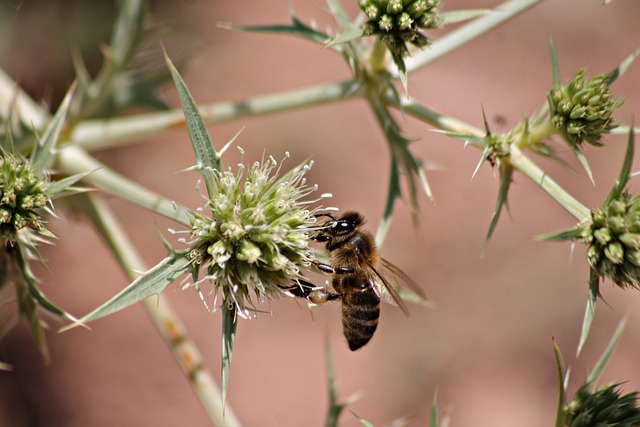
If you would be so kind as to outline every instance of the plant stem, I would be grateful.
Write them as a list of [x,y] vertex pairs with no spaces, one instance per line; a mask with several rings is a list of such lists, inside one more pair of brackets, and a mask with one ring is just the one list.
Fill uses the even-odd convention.
[[[579,221],[589,218],[590,210],[574,198],[542,170],[513,143],[510,147],[510,161],[514,167],[534,182]],[[390,104],[423,121],[431,124],[442,130],[455,133],[466,133],[478,136],[484,136],[483,131],[459,120],[436,112],[410,99],[401,98],[399,103],[389,95],[386,99]],[[481,149],[485,148],[481,144],[469,143]]]
[[531,147],[534,147],[542,141],[549,138],[558,132],[551,120],[546,119],[534,126],[530,126],[527,133],[523,132],[520,133],[520,137],[514,142],[520,150],[525,150]]
[[515,145],[511,145],[509,159],[513,166],[535,183],[555,200],[573,216],[579,221],[586,220],[590,215],[590,211],[587,207],[583,205],[561,187],[542,170]]
[[[200,113],[207,124],[219,123],[245,117],[250,117],[293,110],[305,107],[317,106],[332,102],[350,99],[361,95],[360,85],[352,79],[344,82],[339,82],[261,96],[238,102],[224,102],[198,106]],[[163,133],[171,129],[185,127],[185,120],[181,108],[169,111],[157,112],[103,120],[88,120],[78,123],[71,134],[69,142],[89,150],[109,148]]]
[[[179,317],[165,298],[160,295],[144,299],[143,305],[160,334],[171,350],[175,358],[194,390],[213,424],[220,427],[240,427],[241,425],[228,403],[223,407],[220,391],[213,378],[212,374],[206,367],[200,352],[188,335]],[[117,258],[123,270],[131,280],[136,280],[138,271],[146,271],[147,268],[110,207],[101,196],[94,194],[84,194],[85,209]]]
[[386,57],[387,50],[387,46],[377,37],[370,51],[368,62],[369,62],[369,67],[372,73],[376,73],[385,71],[387,66],[387,55]]
[[487,32],[502,24],[533,6],[544,0],[509,0],[494,8],[495,11],[485,16],[478,18],[455,30],[449,32],[444,36],[433,42],[430,46],[414,56],[406,60],[407,74],[422,68],[470,42]]
[[0,68],[0,109],[3,115],[10,111],[14,110],[21,122],[28,126],[38,130],[43,129],[51,118],[49,113],[39,105],[25,92],[20,87],[5,71]]
[[170,200],[151,191],[113,171],[77,146],[67,145],[59,151],[57,157],[58,167],[70,175],[79,174],[90,172],[84,179],[95,187],[114,195],[128,200],[138,205],[185,225],[190,226],[190,216],[187,209]]

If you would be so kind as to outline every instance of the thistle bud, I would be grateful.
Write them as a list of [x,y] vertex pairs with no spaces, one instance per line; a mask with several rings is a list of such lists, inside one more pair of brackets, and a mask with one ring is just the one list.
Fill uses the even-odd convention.
[[42,208],[48,203],[49,198],[45,191],[47,182],[38,179],[29,162],[9,153],[4,153],[0,165],[0,245],[4,246],[15,243],[18,231],[26,227],[39,231],[44,230],[44,223],[37,209]]
[[399,15],[398,14],[397,23],[398,27],[402,30],[405,30],[410,29],[411,25],[413,21],[408,13],[404,12]]
[[192,246],[194,268],[206,269],[206,276],[199,283],[209,279],[223,295],[223,300],[235,304],[238,314],[244,317],[251,316],[254,304],[253,297],[260,301],[285,294],[284,288],[291,286],[291,282],[300,277],[300,268],[308,266],[313,259],[309,244],[308,228],[315,224],[315,210],[309,208],[303,199],[317,188],[306,185],[304,177],[312,163],[302,164],[278,178],[279,165],[271,156],[267,161],[254,163],[245,173],[245,167],[239,167],[238,173],[215,171],[213,183],[216,192],[207,205],[212,215],[208,216],[196,211],[192,213],[191,228]]
[[612,98],[607,76],[601,74],[586,82],[585,70],[581,69],[568,84],[554,87],[547,96],[551,114],[551,121],[563,137],[569,144],[578,145],[585,141],[593,145],[600,145],[601,136],[612,129],[613,125],[611,115],[624,102],[619,98]]
[[607,245],[604,250],[604,253],[608,260],[615,264],[621,264],[624,259],[624,249],[622,243],[618,240]]
[[387,14],[384,14],[384,15],[380,17],[378,24],[381,30],[388,32],[392,30],[394,26],[393,18]]
[[640,287],[640,232],[638,228],[640,217],[640,203],[638,198],[631,198],[629,193],[623,192],[606,206],[591,211],[591,220],[582,225],[578,239],[589,246],[587,253],[587,259],[590,267],[596,271],[598,275],[610,278],[615,284],[621,287],[629,286]]
[[403,4],[402,0],[389,0],[386,7],[386,13],[395,15],[400,13],[403,9]]
[[365,8],[362,9],[365,14],[368,18],[373,20],[374,19],[378,18],[380,15],[380,11],[378,7],[374,4],[372,3],[368,3]]
[[632,249],[639,249],[640,247],[640,234],[632,233],[624,233],[619,236],[620,241],[624,244],[623,245],[628,247]]
[[358,5],[369,20],[363,25],[363,32],[364,36],[378,35],[392,52],[394,58],[402,58],[408,56],[409,52],[406,43],[419,47],[428,45],[428,38],[419,30],[438,28],[442,23],[442,19],[439,14],[442,0],[359,0]]
[[592,391],[589,385],[585,384],[579,388],[571,400],[565,407],[566,416],[565,421],[565,426],[578,427],[605,426],[632,427],[640,425],[640,409],[637,404],[637,392],[633,392],[623,395],[618,391],[620,384],[610,384]]
[[598,229],[593,232],[593,236],[597,242],[601,245],[605,245],[611,241],[612,237],[611,232],[609,228],[604,227]]
[[427,2],[424,0],[418,0],[409,4],[405,9],[410,15],[411,17],[415,19],[421,16],[427,9]]

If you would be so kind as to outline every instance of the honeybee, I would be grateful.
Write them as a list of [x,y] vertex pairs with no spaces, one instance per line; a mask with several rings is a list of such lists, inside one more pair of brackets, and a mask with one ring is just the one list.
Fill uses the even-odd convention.
[[342,301],[342,321],[344,335],[351,351],[355,351],[368,343],[374,334],[378,324],[381,300],[399,307],[407,316],[410,312],[391,283],[408,287],[412,292],[425,299],[423,292],[416,283],[397,267],[380,257],[371,234],[360,228],[366,220],[358,212],[350,211],[337,218],[330,214],[320,214],[330,218],[318,227],[311,237],[315,241],[324,243],[332,264],[314,263],[320,271],[330,274],[329,282],[333,290],[318,287],[305,280],[298,280],[296,285],[287,289],[292,295],[306,299],[315,304],[321,304],[338,299]]

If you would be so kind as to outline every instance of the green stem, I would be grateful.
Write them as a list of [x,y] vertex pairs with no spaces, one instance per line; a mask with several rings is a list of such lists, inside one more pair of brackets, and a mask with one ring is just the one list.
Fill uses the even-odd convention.
[[537,126],[531,126],[526,134],[521,130],[520,135],[515,141],[515,143],[519,149],[524,151],[531,147],[534,147],[542,141],[547,140],[552,136],[557,133],[557,130],[551,121],[547,119],[542,121]]
[[118,174],[96,160],[79,147],[68,145],[59,151],[57,157],[57,167],[71,175],[90,172],[83,180],[94,186],[111,194],[128,200],[138,205],[188,226],[191,218],[186,208],[180,206],[176,203],[161,196]]
[[[169,347],[181,369],[193,388],[213,424],[220,427],[240,427],[241,425],[228,403],[223,408],[221,393],[213,378],[212,373],[206,368],[202,356],[197,347],[189,337],[179,317],[170,304],[163,296],[157,295],[143,300],[143,305],[158,331]],[[109,206],[101,196],[92,194],[84,196],[84,206],[93,220],[100,233],[116,256],[123,270],[128,276],[130,280],[136,280],[139,271],[146,271],[147,267]]]
[[47,110],[33,100],[5,71],[0,68],[0,110],[4,116],[7,112],[15,112],[20,121],[29,127],[38,130],[44,129],[51,117]]
[[470,42],[475,40],[481,35],[493,29],[535,5],[542,2],[544,0],[509,0],[494,8],[494,12],[477,19],[448,33],[431,44],[428,48],[423,50],[412,58],[408,58],[406,62],[408,74],[422,68]]
[[[512,144],[510,151],[510,161],[515,168],[534,182],[579,221],[586,219],[590,216],[590,210],[574,198],[542,170],[516,146]],[[459,120],[436,112],[409,99],[403,98],[398,102],[389,96],[385,99],[389,104],[420,120],[429,123],[442,130],[454,133],[466,133],[478,136],[485,136],[483,131]],[[481,144],[470,143],[480,149],[484,148]],[[545,128],[540,129],[540,136],[543,132]]]
[[[350,99],[361,95],[361,89],[358,82],[352,80],[334,83],[256,97],[245,101],[233,102],[223,102],[199,106],[199,110],[202,117],[207,124],[225,122],[244,117],[250,117],[287,111],[326,104],[332,102]],[[89,120],[78,123],[71,134],[69,142],[89,150],[102,149],[125,144],[140,139],[161,134],[171,129],[185,126],[185,120],[181,108],[175,110],[102,120]]]
[[513,166],[535,183],[555,200],[573,216],[579,221],[587,220],[590,215],[590,210],[578,201],[551,178],[542,170],[516,146],[512,145],[510,151],[510,155],[509,159]]
[[376,73],[381,72],[386,70],[387,66],[387,57],[386,55],[388,50],[386,44],[381,41],[380,38],[376,38],[370,52],[368,61],[371,72]]
[[[390,95],[386,95],[385,100],[386,103],[426,123],[428,123],[441,130],[453,133],[468,134],[480,136],[485,136],[484,131],[459,119],[436,112],[410,98],[402,97],[397,99]],[[482,149],[484,145],[470,141],[470,144]]]

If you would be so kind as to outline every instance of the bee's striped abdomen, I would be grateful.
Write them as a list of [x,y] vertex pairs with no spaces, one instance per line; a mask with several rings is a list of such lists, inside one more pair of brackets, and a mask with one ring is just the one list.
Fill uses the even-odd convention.
[[343,331],[346,339],[351,350],[356,350],[367,344],[374,334],[377,327],[380,311],[380,300],[371,286],[368,286],[364,288],[343,294],[342,314],[343,326]]

